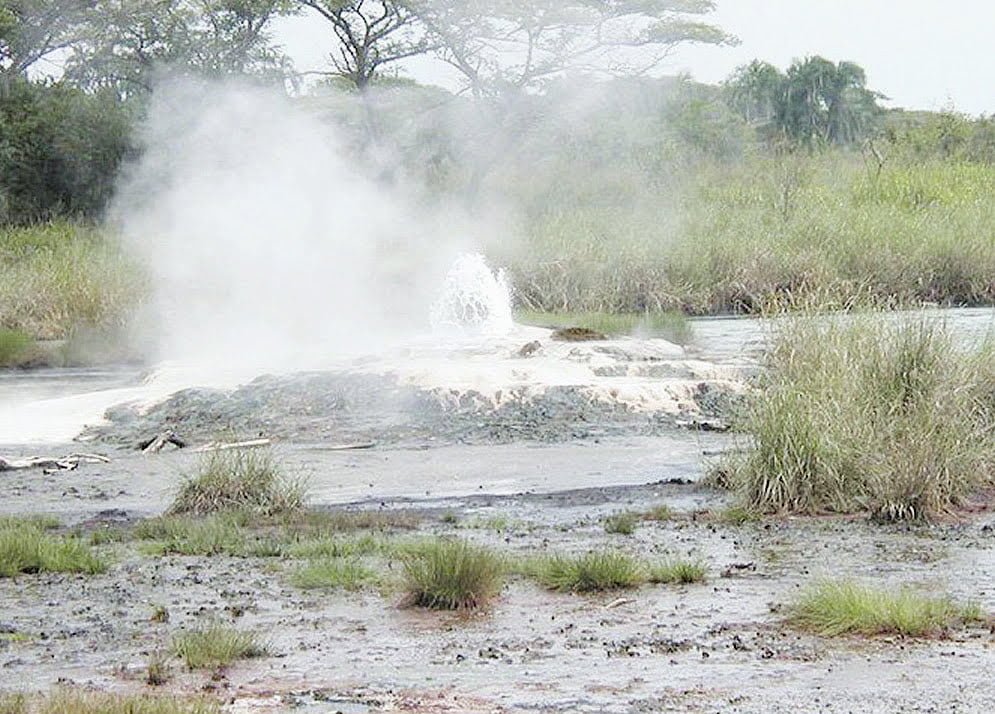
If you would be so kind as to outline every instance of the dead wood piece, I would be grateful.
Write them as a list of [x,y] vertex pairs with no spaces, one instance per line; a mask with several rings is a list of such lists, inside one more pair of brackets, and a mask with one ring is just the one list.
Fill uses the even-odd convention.
[[77,453],[62,457],[31,457],[20,459],[8,459],[0,458],[0,472],[41,468],[47,473],[68,470],[75,470],[82,463],[110,463],[110,458],[99,454]]
[[367,442],[362,442],[323,446],[321,450],[332,451],[363,450],[373,448],[376,444],[376,442],[371,441]]
[[272,443],[271,439],[265,438],[237,442],[225,443],[210,443],[194,449],[195,452],[200,453],[218,451],[224,451],[233,449],[248,448],[267,446]]
[[172,444],[178,448],[185,448],[187,445],[185,441],[177,436],[175,432],[171,430],[167,430],[158,434],[150,439],[145,440],[139,443],[138,448],[144,453],[149,454],[158,453],[168,444]]

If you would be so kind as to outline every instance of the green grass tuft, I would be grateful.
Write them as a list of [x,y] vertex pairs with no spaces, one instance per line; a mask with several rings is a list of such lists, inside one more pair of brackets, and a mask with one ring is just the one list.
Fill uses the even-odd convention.
[[357,590],[368,585],[376,585],[380,580],[376,572],[356,561],[337,558],[330,558],[312,561],[294,572],[291,576],[291,582],[296,586],[303,589],[334,589]]
[[222,668],[239,659],[262,657],[268,654],[265,646],[261,644],[255,634],[220,625],[213,625],[207,628],[192,630],[174,635],[172,642],[172,649],[175,654],[183,659],[189,669]]
[[906,590],[881,590],[861,586],[851,582],[838,582],[826,581],[806,590],[790,608],[789,621],[796,626],[824,636],[838,636],[848,634],[876,635],[893,634],[914,637],[939,635],[954,627],[982,619],[980,609],[975,605],[965,607],[956,604],[948,598],[929,597]]
[[224,511],[245,511],[264,516],[301,511],[305,504],[305,489],[301,483],[288,480],[281,474],[273,454],[267,450],[251,449],[231,449],[210,452],[203,457],[198,475],[184,483],[169,510],[173,514],[206,514]]
[[106,563],[93,553],[87,545],[77,538],[56,536],[46,532],[36,521],[7,519],[0,523],[0,577],[13,577],[19,574],[29,574],[47,572],[60,572],[95,574],[106,571]]
[[636,529],[638,524],[638,518],[637,514],[630,512],[620,512],[611,515],[605,518],[604,525],[605,531],[610,534],[633,535]]
[[688,584],[705,582],[707,570],[703,563],[695,561],[672,560],[652,565],[648,569],[648,578],[649,583],[666,584]]
[[484,606],[501,591],[506,571],[506,564],[502,558],[488,549],[473,545],[463,540],[440,540],[424,542],[402,557],[406,603],[413,606],[450,610],[466,610]]
[[639,562],[626,554],[614,551],[597,551],[578,556],[553,555],[537,559],[527,565],[526,572],[547,589],[564,592],[588,592],[631,588],[640,585],[644,580],[643,570]]

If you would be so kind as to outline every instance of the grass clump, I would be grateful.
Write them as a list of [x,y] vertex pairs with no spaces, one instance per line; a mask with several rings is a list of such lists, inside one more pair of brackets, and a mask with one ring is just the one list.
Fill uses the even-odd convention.
[[705,565],[697,561],[671,560],[651,566],[648,570],[648,582],[656,584],[689,584],[705,582],[707,571]]
[[185,516],[164,516],[143,521],[136,526],[135,534],[139,539],[152,542],[142,548],[146,553],[158,555],[192,555],[201,556],[224,555],[245,555],[249,547],[250,536],[243,526],[243,522],[237,514],[220,514],[205,518],[196,518]]
[[301,483],[288,480],[281,473],[271,451],[255,449],[230,449],[210,452],[203,457],[198,475],[184,483],[169,510],[170,514],[207,514],[225,511],[243,511],[263,516],[291,513],[302,510],[305,503],[305,489]]
[[614,551],[597,551],[578,556],[554,555],[538,559],[527,567],[527,573],[548,589],[563,592],[588,592],[632,588],[642,583],[644,579],[641,565],[637,561],[626,554]]
[[218,704],[204,699],[194,698],[145,695],[126,695],[79,692],[66,689],[51,694],[38,696],[20,695],[0,695],[0,714],[220,714],[221,710]]
[[267,655],[266,647],[260,643],[255,634],[216,624],[207,628],[188,631],[175,635],[172,640],[172,651],[183,660],[189,669],[215,669],[224,667],[239,659],[262,657]]
[[739,492],[745,508],[761,512],[822,513],[849,513],[867,510],[879,520],[927,519],[952,511],[992,481],[995,465],[995,350],[991,344],[969,351],[956,349],[944,328],[927,317],[887,319],[883,314],[842,318],[811,317],[790,319],[775,336],[765,379],[744,417],[743,428],[751,434],[753,447],[721,464],[728,485]]
[[401,556],[406,594],[406,603],[412,606],[449,610],[467,610],[483,606],[500,592],[506,572],[506,565],[502,558],[488,549],[473,545],[463,540],[434,540],[422,544]]
[[827,581],[816,585],[803,593],[790,609],[789,621],[796,626],[824,636],[838,636],[848,634],[876,635],[893,634],[914,637],[937,635],[957,626],[981,619],[981,613],[976,606],[961,606],[946,598],[929,597],[906,590],[880,590],[866,587],[850,582]]
[[338,558],[328,558],[315,560],[300,568],[291,575],[291,582],[296,586],[303,589],[334,589],[357,590],[368,585],[376,585],[379,581],[379,577],[374,571],[357,561]]
[[0,522],[0,577],[13,577],[19,574],[28,574],[52,572],[96,574],[106,570],[106,563],[93,553],[87,545],[77,538],[57,536],[49,533],[36,521],[27,520],[6,519]]
[[613,534],[630,535],[634,534],[638,524],[638,519],[637,514],[630,512],[620,512],[612,514],[605,518],[604,525],[606,533]]
[[674,511],[667,504],[660,504],[650,509],[642,514],[643,520],[661,522],[672,520],[674,517]]

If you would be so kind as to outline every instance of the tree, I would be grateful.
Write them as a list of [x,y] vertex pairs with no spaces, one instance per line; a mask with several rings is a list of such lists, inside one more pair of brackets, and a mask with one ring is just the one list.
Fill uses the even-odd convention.
[[727,93],[729,106],[739,113],[747,123],[754,125],[764,125],[774,120],[782,100],[785,78],[779,69],[772,64],[755,59],[750,64],[739,67],[724,83],[724,88]]
[[288,0],[101,0],[86,34],[74,46],[74,51],[66,65],[66,78],[85,88],[113,87],[123,96],[150,91],[156,74],[166,68],[174,72],[194,72],[202,75],[253,74],[280,73],[286,66],[286,59],[272,46],[268,31],[274,17],[288,9]]
[[330,57],[335,75],[341,77],[362,92],[389,67],[407,58],[425,54],[436,47],[419,15],[417,7],[412,3],[396,0],[300,0],[300,4],[313,10],[331,24],[338,43],[336,51]]
[[738,69],[725,84],[729,103],[748,121],[794,141],[809,146],[820,143],[841,145],[858,143],[873,132],[883,111],[877,102],[883,96],[866,88],[866,72],[858,65],[851,62],[834,63],[821,57],[810,57],[803,60],[796,60],[784,75],[771,65],[757,61]]
[[713,26],[696,19],[715,9],[712,0],[468,0],[461,2],[424,2],[418,12],[437,41],[436,55],[463,75],[468,87],[477,96],[508,90],[535,89],[546,80],[572,70],[595,74],[642,75],[659,65],[674,48],[683,43],[735,44],[736,39]]
[[8,91],[13,80],[26,75],[27,71],[44,59],[71,46],[78,38],[94,4],[94,0],[0,0],[0,93]]
[[492,96],[508,90],[534,89],[547,80],[570,70],[612,74],[643,74],[659,64],[675,46],[685,42],[731,43],[736,40],[719,29],[695,19],[715,9],[712,0],[297,0],[301,6],[312,9],[331,23],[339,46],[331,58],[335,73],[363,90],[389,67],[413,56],[431,55],[458,71],[469,90],[478,96]]

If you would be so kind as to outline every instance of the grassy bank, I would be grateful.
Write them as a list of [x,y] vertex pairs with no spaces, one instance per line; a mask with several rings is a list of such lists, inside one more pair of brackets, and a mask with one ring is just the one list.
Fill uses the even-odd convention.
[[[892,162],[879,171],[866,165],[859,155],[839,152],[748,157],[728,163],[702,161],[685,166],[681,175],[639,174],[636,169],[610,173],[508,178],[515,187],[508,199],[521,213],[521,238],[491,249],[492,262],[509,267],[521,316],[538,325],[565,319],[600,325],[605,333],[659,335],[685,340],[687,333],[679,314],[749,313],[816,302],[840,307],[867,300],[897,305],[932,303],[956,305],[995,305],[995,167],[958,161]],[[72,338],[75,334],[120,330],[143,295],[139,268],[101,231],[63,222],[0,231],[0,329],[16,330],[40,340]]]
[[96,229],[63,222],[24,228],[0,228],[0,329],[16,330],[38,340],[60,340],[93,333],[112,333],[122,329],[142,296],[140,275],[136,264],[127,258],[108,236]]
[[522,303],[534,311],[613,312],[676,311],[692,314],[748,312],[813,300],[840,303],[869,298],[904,304],[931,302],[955,305],[993,304],[995,294],[995,167],[953,162],[886,165],[880,174],[868,168],[858,154],[826,154],[747,158],[732,164],[699,165],[662,185],[617,185],[617,196],[598,179],[572,178],[553,195],[535,199],[529,210],[528,239],[506,258]]
[[773,338],[766,374],[740,426],[752,437],[749,450],[729,458],[719,471],[723,479],[737,491],[749,509],[763,512],[848,513],[867,511],[881,520],[927,519],[955,510],[995,479],[995,350],[990,343],[968,351],[954,346],[943,326],[924,317],[887,319],[879,315],[858,315],[845,318],[812,317],[788,320]]

